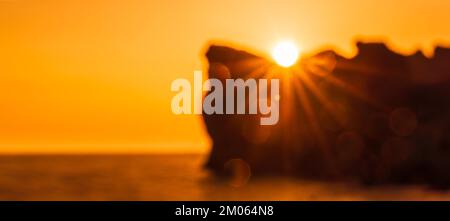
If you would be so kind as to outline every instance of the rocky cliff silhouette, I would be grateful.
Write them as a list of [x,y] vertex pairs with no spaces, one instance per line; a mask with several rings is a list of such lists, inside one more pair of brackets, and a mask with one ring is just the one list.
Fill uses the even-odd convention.
[[289,69],[278,68],[269,60],[246,52],[227,47],[212,45],[206,54],[209,64],[209,77],[221,79],[280,78],[281,97],[280,102],[280,119],[277,125],[269,126],[260,126],[258,115],[203,115],[207,130],[213,141],[213,145],[207,167],[221,173],[226,172],[224,165],[232,159],[240,159],[250,167],[253,175],[286,174],[314,179],[333,180],[357,180],[367,184],[400,183],[424,183],[439,187],[450,187],[450,49],[436,47],[433,58],[427,58],[420,52],[406,56],[391,51],[383,43],[357,43],[358,53],[355,57],[347,59],[332,51],[324,51],[313,56],[302,59],[296,66]]

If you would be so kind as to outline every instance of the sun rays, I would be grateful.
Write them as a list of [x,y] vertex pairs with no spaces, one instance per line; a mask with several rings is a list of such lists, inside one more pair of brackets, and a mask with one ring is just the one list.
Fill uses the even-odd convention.
[[[285,65],[281,65],[274,57],[275,63],[265,59],[258,58],[243,60],[234,64],[237,69],[242,70],[242,75],[232,77],[241,77],[245,79],[254,78],[279,78],[282,86],[280,97],[283,101],[280,111],[280,120],[286,122],[293,127],[301,127],[307,125],[296,125],[291,122],[305,122],[310,129],[309,133],[318,141],[317,145],[325,148],[329,145],[326,136],[325,131],[331,127],[335,130],[346,127],[351,114],[351,107],[346,101],[341,99],[343,94],[371,106],[384,110],[388,108],[373,99],[363,89],[347,83],[343,80],[339,74],[335,72],[337,59],[335,54],[331,52],[294,61],[287,69]],[[283,126],[278,127],[268,128],[272,133],[281,133],[274,128],[282,128]],[[338,68],[347,71],[358,67],[345,67]],[[283,135],[289,139],[289,133]],[[340,93],[334,93],[337,89]]]
[[[257,56],[250,56],[244,59],[226,62],[222,66],[227,68],[227,78],[238,79],[280,79],[280,125],[275,125],[268,127],[257,125],[247,128],[254,128],[253,134],[259,133],[272,134],[276,137],[283,137],[286,141],[286,147],[280,147],[289,152],[305,146],[316,146],[328,153],[333,141],[328,137],[330,133],[338,133],[343,130],[347,130],[353,113],[354,103],[372,106],[382,111],[389,109],[369,95],[366,90],[357,85],[353,85],[346,80],[346,74],[356,72],[363,75],[371,75],[370,70],[362,74],[362,69],[358,67],[353,67],[342,58],[330,51],[309,57],[304,56],[298,60],[298,49],[285,46],[284,49],[295,50],[294,56],[290,57],[290,66],[286,67],[287,63],[280,63],[280,59],[268,59]],[[301,131],[308,139],[315,140],[311,145],[303,143],[293,144],[288,142],[298,139],[299,134],[293,131]],[[252,139],[259,139],[255,134]]]

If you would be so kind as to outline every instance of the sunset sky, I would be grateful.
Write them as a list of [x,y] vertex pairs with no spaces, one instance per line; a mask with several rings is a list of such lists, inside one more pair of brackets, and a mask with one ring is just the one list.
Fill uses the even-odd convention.
[[68,1],[54,0],[0,0],[0,152],[134,152],[139,151],[162,152],[203,152],[208,150],[209,140],[199,116],[177,116],[172,114],[170,103],[174,94],[170,89],[171,82],[180,77],[191,79],[195,70],[205,70],[204,52],[209,42],[227,42],[253,49],[266,55],[278,41],[288,39],[294,41],[304,51],[309,52],[332,46],[348,57],[356,53],[353,42],[356,38],[386,40],[391,48],[408,54],[421,47],[431,56],[434,43],[450,43],[450,1],[436,0],[419,1],[415,0],[310,0],[306,1],[298,0],[132,0],[128,1],[94,0]]

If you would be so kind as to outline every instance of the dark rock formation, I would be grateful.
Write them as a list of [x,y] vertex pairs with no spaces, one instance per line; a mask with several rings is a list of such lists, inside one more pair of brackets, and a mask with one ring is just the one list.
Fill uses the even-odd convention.
[[239,159],[248,164],[253,175],[276,174],[286,174],[315,179],[334,180],[356,179],[368,184],[393,183],[425,183],[441,187],[450,187],[450,49],[436,48],[434,57],[429,59],[419,52],[409,56],[404,56],[391,51],[383,44],[373,43],[357,43],[359,53],[349,60],[331,51],[324,51],[314,56],[302,59],[296,66],[289,69],[278,68],[270,61],[246,52],[219,46],[211,46],[206,55],[209,62],[209,77],[221,79],[254,78],[279,78],[281,98],[280,103],[280,119],[277,125],[269,126],[260,126],[259,121],[260,115],[203,115],[209,133],[213,141],[212,152],[206,166],[218,172],[224,172],[224,165],[232,159]]

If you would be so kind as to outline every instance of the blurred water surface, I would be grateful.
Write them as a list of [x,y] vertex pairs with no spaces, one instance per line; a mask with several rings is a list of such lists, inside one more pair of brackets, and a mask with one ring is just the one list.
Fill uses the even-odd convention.
[[206,156],[202,155],[2,155],[0,159],[0,200],[450,200],[450,191],[438,191],[419,186],[396,186],[366,187],[349,183],[328,183],[309,181],[286,177],[258,178],[250,178],[249,182],[239,187],[232,186],[226,180],[217,178],[201,168]]

